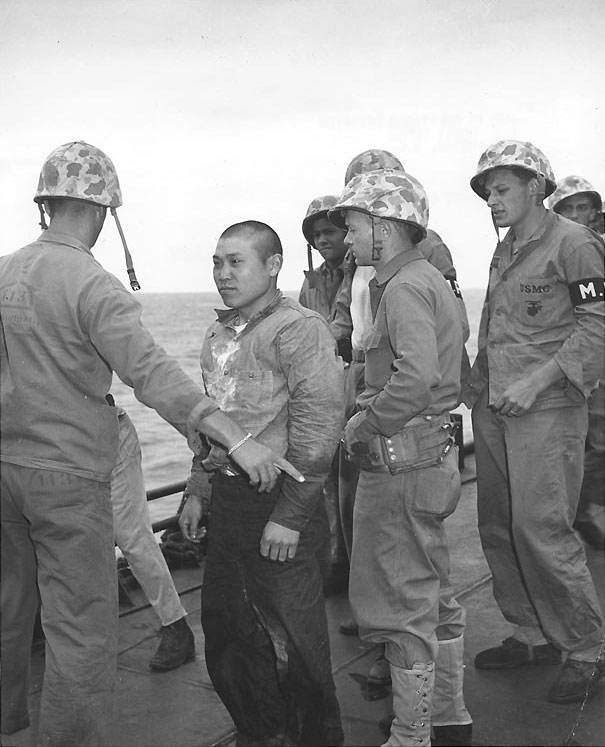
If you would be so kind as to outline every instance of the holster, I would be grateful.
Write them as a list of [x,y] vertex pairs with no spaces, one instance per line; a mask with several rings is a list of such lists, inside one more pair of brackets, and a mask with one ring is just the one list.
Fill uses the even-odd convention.
[[454,444],[457,425],[451,421],[451,416],[447,413],[442,415],[430,415],[420,416],[409,421],[403,429],[390,437],[378,435],[374,437],[367,443],[368,453],[356,457],[361,470],[373,472],[389,472],[393,474],[426,468],[441,463]]

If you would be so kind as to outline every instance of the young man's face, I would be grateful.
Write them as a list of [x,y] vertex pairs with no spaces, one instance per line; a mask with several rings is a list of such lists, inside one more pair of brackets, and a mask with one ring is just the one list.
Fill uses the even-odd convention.
[[275,279],[282,261],[277,254],[264,259],[256,248],[254,237],[234,236],[220,239],[213,257],[214,268],[213,275],[219,293],[226,307],[237,308],[244,319],[248,319],[267,305],[275,291]]
[[597,211],[594,205],[593,201],[588,193],[579,193],[581,194],[572,195],[564,199],[557,205],[556,212],[564,217],[569,219],[584,226],[591,227],[597,215]]
[[487,204],[490,209],[495,222],[498,227],[513,227],[523,221],[535,206],[535,195],[531,193],[529,186],[509,169],[505,168],[499,168],[489,172],[485,180],[485,187],[487,194]]
[[350,247],[355,257],[357,264],[361,266],[374,265],[373,241],[372,226],[371,218],[365,214],[355,210],[346,210],[345,222],[348,228],[345,239],[345,244]]
[[323,216],[315,220],[312,225],[312,237],[314,246],[322,256],[326,263],[331,268],[338,267],[342,262],[347,250],[344,240],[347,232],[339,228],[329,221],[327,217]]

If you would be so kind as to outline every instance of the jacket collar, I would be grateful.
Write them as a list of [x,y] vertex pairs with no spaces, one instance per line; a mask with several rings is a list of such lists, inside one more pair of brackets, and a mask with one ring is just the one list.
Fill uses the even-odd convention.
[[[268,316],[272,313],[280,303],[284,297],[281,291],[277,289],[273,299],[261,310],[248,320],[248,325]],[[218,321],[225,326],[232,326],[239,313],[237,309],[215,309]]]
[[385,284],[392,279],[397,272],[403,267],[411,262],[419,259],[423,259],[423,255],[416,247],[399,253],[388,262],[387,264],[376,271],[376,275],[374,279],[376,284],[380,286]]
[[[547,210],[542,220],[528,239],[526,243],[522,245],[519,249],[523,249],[533,243],[541,240],[547,231],[551,228],[555,221],[555,215],[552,210]],[[501,243],[510,247],[515,239],[516,238],[514,230],[511,228],[504,237]]]
[[39,242],[60,244],[71,247],[86,253],[92,255],[91,248],[72,236],[49,228],[44,231],[43,232],[38,239]]

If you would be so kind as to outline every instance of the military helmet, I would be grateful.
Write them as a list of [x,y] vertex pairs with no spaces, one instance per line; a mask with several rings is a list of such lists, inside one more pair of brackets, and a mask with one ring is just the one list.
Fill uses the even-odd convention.
[[544,180],[544,197],[548,196],[556,190],[556,180],[550,164],[548,160],[541,150],[529,142],[524,142],[513,140],[502,140],[491,146],[484,152],[479,160],[475,176],[471,179],[470,183],[472,190],[486,201],[487,197],[485,189],[485,177],[488,172],[498,168],[507,167],[519,167]]
[[584,193],[589,194],[596,210],[600,212],[602,204],[601,196],[596,190],[592,184],[582,177],[574,175],[570,175],[559,181],[556,188],[555,192],[549,197],[548,207],[558,213],[557,207],[562,201],[571,196]]
[[330,220],[340,227],[345,227],[344,214],[346,210],[355,210],[376,218],[381,218],[401,222],[410,227],[412,240],[416,243],[425,238],[429,214],[428,198],[422,185],[409,173],[393,169],[381,169],[355,175],[347,185],[336,206],[329,211],[328,216]]
[[110,158],[101,150],[82,141],[77,141],[64,144],[52,151],[43,164],[34,201],[40,203],[47,199],[56,197],[77,199],[106,207],[115,208],[122,205],[122,196],[116,170]]
[[76,141],[64,144],[53,150],[44,162],[34,200],[38,205],[40,213],[40,224],[43,229],[47,229],[42,202],[52,198],[69,198],[83,201],[109,209],[114,217],[123,246],[131,289],[139,290],[140,286],[135,273],[132,260],[117,213],[116,208],[122,205],[122,196],[118,178],[113,162],[103,151],[83,141]]
[[375,149],[370,149],[361,153],[354,157],[347,167],[345,177],[345,187],[354,176],[371,171],[386,169],[401,171],[406,171],[398,158],[387,150]]
[[327,217],[328,211],[336,205],[339,198],[335,195],[324,195],[314,198],[308,207],[304,220],[302,223],[302,231],[308,244],[314,247],[313,237],[312,234],[314,221],[322,217]]

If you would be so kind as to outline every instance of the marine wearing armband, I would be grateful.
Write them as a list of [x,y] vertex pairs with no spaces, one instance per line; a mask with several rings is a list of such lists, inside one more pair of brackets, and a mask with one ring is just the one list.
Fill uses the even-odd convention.
[[604,373],[603,240],[596,233],[545,208],[542,201],[556,190],[556,181],[547,157],[531,143],[505,140],[490,147],[482,155],[470,186],[487,203],[496,230],[510,228],[497,247],[490,266],[489,283],[480,326],[478,354],[464,392],[464,402],[472,408],[477,466],[479,531],[486,557],[492,571],[494,596],[513,631],[503,644],[478,653],[474,663],[477,668],[498,669],[560,661],[562,651],[568,656],[547,697],[553,703],[582,701],[604,671],[598,658],[604,633],[602,614],[581,542],[571,527],[581,489],[587,422],[587,399]]

